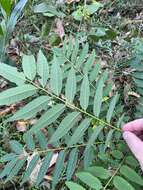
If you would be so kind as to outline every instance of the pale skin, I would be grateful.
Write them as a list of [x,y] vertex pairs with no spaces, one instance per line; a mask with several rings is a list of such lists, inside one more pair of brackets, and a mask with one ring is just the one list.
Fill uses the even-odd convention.
[[143,117],[142,119],[138,119],[130,122],[124,125],[123,128],[123,137],[126,142],[128,145],[130,149],[136,158],[139,162],[142,169],[143,171]]

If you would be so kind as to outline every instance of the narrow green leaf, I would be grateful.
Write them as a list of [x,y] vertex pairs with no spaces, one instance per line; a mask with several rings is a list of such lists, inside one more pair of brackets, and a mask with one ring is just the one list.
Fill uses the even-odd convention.
[[67,187],[71,190],[87,190],[85,188],[78,184],[70,181],[68,181],[65,183]]
[[51,76],[50,85],[52,90],[57,96],[61,93],[62,87],[62,71],[59,64],[57,56],[56,58],[55,56],[51,67]]
[[35,132],[35,135],[38,141],[41,148],[42,149],[46,149],[47,147],[47,141],[46,137],[43,133],[43,131],[42,133],[39,129],[39,132],[38,130],[36,134]]
[[87,43],[83,48],[81,52],[79,57],[76,62],[76,66],[80,67],[83,63],[84,62],[86,57],[88,53],[89,46]]
[[16,176],[21,169],[25,163],[27,159],[27,157],[25,157],[23,158],[18,160],[16,164],[11,171],[8,176],[6,180],[6,182],[12,180],[13,177]]
[[77,37],[75,43],[75,45],[71,56],[71,60],[74,64],[75,63],[78,55],[79,47],[79,42]]
[[84,133],[88,128],[90,124],[91,120],[92,119],[84,119],[77,129],[74,131],[74,133],[70,139],[69,138],[68,146],[70,146],[74,144],[77,144],[78,142],[84,134]]
[[7,163],[4,169],[0,174],[0,179],[2,179],[4,177],[9,175],[9,173],[10,173],[17,162],[17,158],[13,159],[11,161]]
[[9,105],[13,103],[15,103],[28,97],[31,96],[36,93],[36,87],[26,84],[28,85],[24,85],[17,87],[11,88],[0,93],[0,105]]
[[89,147],[91,148],[85,149],[84,154],[84,160],[83,161],[84,165],[84,169],[87,169],[90,165],[91,167],[92,162],[95,157],[95,154],[93,150],[93,147]]
[[0,158],[0,162],[7,162],[12,160],[16,158],[18,155],[17,155],[13,153],[8,153],[10,154],[7,154]]
[[44,159],[40,168],[36,182],[36,186],[38,186],[40,184],[44,177],[49,167],[51,159],[52,159],[53,153],[54,152],[48,152]]
[[46,103],[47,106],[50,99],[48,96],[41,96],[33,100],[25,106],[18,111],[11,117],[6,121],[12,121],[16,120],[25,119],[25,120],[29,119],[33,117],[44,108],[44,107]]
[[78,150],[79,149],[76,148],[72,149],[72,150],[69,155],[67,167],[66,173],[66,177],[68,181],[71,180],[72,177],[76,167],[78,156]]
[[89,140],[86,147],[85,152],[86,150],[87,149],[88,149],[93,145],[95,141],[98,137],[98,136],[102,130],[103,128],[103,126],[98,126],[94,129],[93,133],[89,139]]
[[80,172],[75,175],[84,183],[90,187],[94,189],[99,190],[102,188],[102,184],[101,184],[100,180],[91,174],[87,172]]
[[108,133],[106,137],[106,139],[104,147],[104,151],[106,151],[107,146],[109,149],[110,145],[114,131],[112,128]]
[[3,63],[0,63],[0,75],[11,82],[12,82],[18,85],[22,85],[24,84],[26,80],[24,74],[20,72],[17,71],[17,68],[13,67]]
[[75,71],[72,67],[71,70],[69,72],[66,85],[65,90],[65,95],[66,99],[70,102],[73,102],[76,92],[76,78]]
[[40,77],[39,81],[44,88],[47,83],[47,81],[49,77],[49,66],[46,58],[42,51],[40,50],[38,54],[37,63],[37,71],[39,75],[41,78]]
[[85,74],[81,85],[80,96],[80,104],[83,109],[86,110],[88,106],[89,102],[90,90],[88,76],[89,75]]
[[35,143],[33,137],[34,136],[30,133],[26,133],[24,137],[26,139],[24,139],[26,143],[27,147],[30,151],[34,151],[35,147]]
[[102,179],[107,179],[111,176],[110,172],[106,169],[102,167],[98,166],[93,166],[88,168],[87,167],[87,171],[93,175]]
[[53,189],[60,180],[60,177],[63,169],[65,156],[65,151],[60,151],[59,155],[58,156],[56,164],[53,175],[52,187]]
[[135,190],[133,186],[126,181],[126,180],[119,176],[115,176],[113,182],[114,186],[119,190],[124,190],[122,189],[129,190]]
[[134,170],[129,167],[125,165],[123,165],[120,169],[120,173],[128,179],[133,182],[142,186],[143,186],[143,178],[142,180],[141,176],[138,175]]
[[24,152],[23,147],[19,142],[15,140],[11,140],[10,142],[10,146],[13,151],[18,154],[22,154]]
[[143,79],[143,77],[142,72],[135,72],[131,75],[134,77],[138,79]]
[[100,112],[101,108],[103,95],[103,91],[104,83],[102,79],[100,79],[98,83],[95,95],[94,100],[94,106],[93,111],[95,116],[98,117],[99,117]]
[[25,75],[28,79],[33,80],[35,78],[36,74],[36,64],[35,59],[33,55],[24,55],[22,61],[22,67]]
[[28,167],[25,172],[23,177],[21,185],[22,184],[23,184],[27,181],[28,181],[29,178],[37,163],[39,159],[39,155],[37,153],[30,162]]
[[54,106],[45,113],[42,115],[42,116],[37,122],[29,131],[30,132],[35,133],[41,129],[44,128],[52,123],[64,112],[65,107],[66,106],[62,104],[58,104]]
[[69,59],[72,53],[73,47],[73,39],[72,35],[69,36],[69,40],[68,47],[66,57]]
[[84,73],[87,73],[92,67],[94,63],[95,57],[95,50],[92,51],[92,52],[85,63],[85,65],[83,69]]
[[61,123],[57,129],[52,136],[49,142],[51,143],[56,142],[65,135],[66,135],[68,131],[72,128],[77,121],[78,121],[80,114],[79,112],[73,112],[71,113],[63,119]]
[[11,14],[9,20],[8,18],[7,27],[8,34],[12,33],[17,22],[22,12],[22,10],[23,10],[25,6],[28,1],[29,0],[20,0],[16,5],[13,10]]
[[109,124],[113,115],[114,110],[119,97],[118,93],[115,94],[117,95],[115,95],[110,103],[108,111],[106,117],[107,122],[109,122]]
[[101,64],[100,63],[96,63],[93,69],[90,73],[90,74],[89,78],[91,82],[95,81],[96,80],[101,68]]

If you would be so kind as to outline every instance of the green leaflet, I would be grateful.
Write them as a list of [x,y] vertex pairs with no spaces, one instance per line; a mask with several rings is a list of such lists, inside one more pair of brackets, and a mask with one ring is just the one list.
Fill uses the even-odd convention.
[[60,177],[63,169],[65,156],[65,151],[60,151],[60,152],[57,159],[55,168],[53,174],[52,188],[54,188],[59,181],[60,181]]
[[57,57],[54,57],[54,58],[51,68],[51,78],[50,83],[51,89],[57,96],[61,93],[62,87],[62,71],[59,64]]
[[123,189],[128,190],[135,190],[133,186],[129,184],[126,180],[119,176],[115,176],[113,182],[114,186],[119,190],[125,190]]
[[141,79],[134,79],[136,78],[133,79],[137,86],[138,87],[139,87],[143,88],[143,84]]
[[84,160],[83,161],[84,165],[84,169],[87,169],[90,165],[91,167],[92,162],[95,157],[95,154],[93,150],[93,147],[89,147],[91,148],[85,149],[84,154]]
[[49,77],[49,66],[46,58],[42,51],[40,50],[38,55],[37,62],[37,72],[41,78],[40,77],[39,81],[43,87],[47,84],[47,81]]
[[9,175],[9,173],[10,173],[17,162],[17,158],[14,159],[13,159],[8,163],[7,163],[4,169],[0,174],[0,179],[2,179],[4,177]]
[[71,179],[76,167],[78,156],[78,150],[79,149],[76,148],[72,149],[72,150],[69,155],[67,167],[66,173],[66,177],[68,181],[71,180]]
[[46,137],[43,133],[43,131],[42,133],[39,129],[39,132],[38,130],[36,134],[35,132],[35,135],[39,143],[41,149],[46,149],[47,147],[47,141]]
[[95,116],[98,117],[99,117],[100,112],[102,103],[103,94],[103,90],[104,84],[103,79],[100,79],[98,83],[95,95],[94,100],[94,106],[93,111]]
[[7,154],[0,158],[0,162],[7,162],[12,160],[16,158],[18,155],[17,155],[13,153],[8,153],[10,154]]
[[72,67],[71,70],[69,72],[66,85],[65,88],[65,95],[66,99],[70,102],[73,102],[76,92],[76,78],[75,71]]
[[23,184],[27,181],[28,181],[29,178],[37,163],[39,159],[39,155],[37,153],[32,159],[29,164],[24,174],[21,184]]
[[82,122],[77,128],[74,132],[74,133],[70,139],[69,138],[68,146],[70,146],[74,144],[78,143],[78,142],[84,134],[84,133],[88,128],[90,124],[91,120],[92,119],[84,119]]
[[12,180],[13,177],[16,176],[25,163],[27,159],[27,157],[25,157],[23,158],[18,160],[16,164],[11,171],[8,176],[6,180],[6,182]]
[[53,153],[54,152],[48,152],[43,161],[38,174],[36,181],[36,186],[38,186],[40,184],[44,177],[49,167],[51,159],[52,159]]
[[56,142],[65,135],[66,135],[68,131],[72,128],[79,118],[80,113],[78,112],[74,112],[69,114],[67,114],[69,115],[64,118],[59,126],[52,136],[49,142],[51,143]]
[[15,103],[28,97],[31,96],[36,93],[36,87],[26,84],[28,85],[24,85],[17,87],[11,88],[0,93],[0,105],[9,105],[13,103]]
[[25,75],[28,79],[33,80],[35,78],[36,74],[36,64],[35,59],[33,55],[24,55],[22,61],[22,67]]
[[84,73],[87,73],[92,67],[94,63],[95,57],[95,50],[92,51],[92,52],[85,63],[85,65],[83,69]]
[[98,136],[102,130],[103,128],[103,126],[97,126],[96,129],[94,129],[93,133],[89,139],[89,140],[86,147],[85,151],[91,147],[94,143],[95,141],[98,137]]
[[129,167],[125,165],[123,165],[120,169],[120,173],[128,179],[133,182],[135,182],[135,183],[140,185],[143,186],[143,178],[142,180],[141,176],[138,175],[134,170]]
[[110,103],[108,111],[106,117],[107,122],[109,122],[109,124],[113,115],[114,110],[119,97],[118,93],[115,94],[117,95],[115,95]]
[[134,72],[132,75],[133,77],[139,79],[143,79],[143,75],[142,72]]
[[11,140],[10,142],[10,146],[12,150],[16,153],[20,155],[21,154],[24,152],[23,147],[19,142],[15,140]]
[[67,50],[66,57],[69,59],[72,53],[73,47],[73,41],[72,43],[73,39],[72,35],[70,35],[69,38],[68,49]]
[[95,81],[96,80],[101,68],[101,64],[100,63],[96,63],[93,69],[90,73],[90,74],[89,78],[91,82]]
[[30,132],[35,133],[41,129],[44,128],[49,125],[57,119],[63,112],[65,108],[65,105],[61,104],[58,104],[54,106],[41,116],[41,117],[37,122],[29,131]]
[[37,113],[38,112],[42,110],[44,107],[46,103],[47,106],[50,99],[48,96],[41,96],[33,100],[25,106],[18,111],[11,117],[6,121],[12,121],[17,120],[24,119],[26,120],[31,118],[35,116]]
[[76,38],[75,45],[72,53],[71,58],[72,63],[75,63],[77,58],[79,49],[79,45],[78,38]]
[[80,172],[76,174],[76,175],[82,182],[86,184],[90,187],[94,189],[99,190],[102,188],[102,184],[101,184],[100,180],[91,174],[87,172]]
[[26,133],[24,137],[24,140],[26,143],[28,150],[33,151],[34,151],[35,147],[35,143],[33,137],[34,136],[30,133]]
[[3,63],[0,63],[0,75],[5,78],[11,82],[16,83],[14,84],[20,85],[24,84],[26,80],[24,74],[17,71],[17,68],[13,67]]
[[88,106],[89,102],[90,90],[88,76],[89,75],[85,74],[81,85],[80,96],[80,104],[83,109],[86,110]]
[[87,190],[85,188],[80,185],[70,181],[68,181],[65,183],[67,187],[71,190]]
[[102,179],[107,179],[111,176],[110,172],[106,169],[102,167],[98,166],[93,166],[88,168],[87,167],[87,171],[93,175],[94,176],[98,177]]
[[83,63],[88,53],[89,46],[90,45],[86,44],[81,52],[79,57],[76,61],[76,66],[80,67]]
[[105,145],[104,148],[104,152],[108,146],[109,148],[110,146],[110,145],[114,131],[112,128],[108,133],[106,137]]
[[17,22],[22,12],[22,11],[24,8],[28,0],[20,0],[16,5],[11,14],[9,20],[8,18],[7,28],[8,34],[12,33]]

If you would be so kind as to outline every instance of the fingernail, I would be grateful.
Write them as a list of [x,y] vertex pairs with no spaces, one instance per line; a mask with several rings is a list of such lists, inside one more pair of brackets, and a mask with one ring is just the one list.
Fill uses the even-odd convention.
[[128,138],[129,132],[124,132],[123,134],[123,138],[126,140]]

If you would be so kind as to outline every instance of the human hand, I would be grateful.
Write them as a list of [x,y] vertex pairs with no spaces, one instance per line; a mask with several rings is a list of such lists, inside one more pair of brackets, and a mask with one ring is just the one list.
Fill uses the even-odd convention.
[[139,162],[142,169],[143,171],[143,119],[138,119],[136,120],[135,120],[124,125],[123,128],[123,137],[126,142],[128,145],[130,149],[135,156]]

